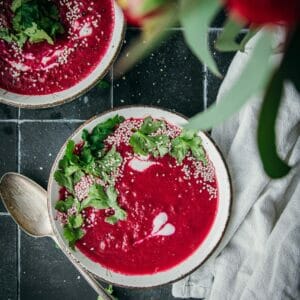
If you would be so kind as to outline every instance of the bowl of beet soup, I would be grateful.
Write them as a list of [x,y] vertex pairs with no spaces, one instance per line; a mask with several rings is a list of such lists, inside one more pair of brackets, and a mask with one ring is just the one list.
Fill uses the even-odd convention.
[[48,208],[54,232],[60,245],[85,268],[97,277],[115,285],[141,288],[157,286],[173,282],[187,275],[203,264],[216,248],[223,236],[229,219],[232,193],[229,173],[222,155],[210,137],[204,133],[185,130],[183,126],[187,123],[187,119],[181,115],[158,108],[142,106],[133,106],[112,110],[90,119],[74,132],[62,147],[52,167],[48,187]]
[[[59,1],[53,0],[59,11],[64,29],[64,33],[60,35],[54,40],[54,44],[50,44],[45,41],[38,43],[27,43],[21,48],[14,43],[10,43],[0,39],[0,102],[14,106],[28,108],[45,108],[66,103],[80,96],[99,82],[109,70],[119,51],[124,37],[125,22],[122,11],[114,0],[97,0],[93,1],[83,0],[65,0]],[[0,24],[12,22],[9,18],[12,0],[0,4]]]

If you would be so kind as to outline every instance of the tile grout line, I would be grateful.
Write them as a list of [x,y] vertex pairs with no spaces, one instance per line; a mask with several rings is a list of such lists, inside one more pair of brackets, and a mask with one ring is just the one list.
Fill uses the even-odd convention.
[[0,212],[0,216],[9,216],[11,215],[7,212]]
[[[17,248],[17,292],[17,296],[18,300],[20,300],[21,294],[20,296],[21,276],[21,232],[19,227],[18,225],[18,229]],[[18,173],[20,173],[21,159],[21,136],[20,123],[20,119],[21,111],[19,107],[18,112],[18,120],[17,124],[18,132],[18,152],[17,169]]]
[[84,119],[22,119],[14,119],[4,120],[0,119],[0,123],[15,123],[19,124],[28,123],[81,123],[87,121]]
[[207,66],[205,65],[203,65],[204,76],[203,83],[203,98],[204,110],[206,110],[208,105],[207,100],[207,86],[208,88],[207,75],[208,75]]

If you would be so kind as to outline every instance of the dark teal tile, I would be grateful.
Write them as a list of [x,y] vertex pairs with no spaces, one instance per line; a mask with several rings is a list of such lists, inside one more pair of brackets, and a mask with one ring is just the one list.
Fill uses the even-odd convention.
[[[190,51],[185,42],[181,30],[177,31],[172,31],[172,35],[169,39],[162,42],[161,46],[140,62],[127,73],[114,82],[114,106],[143,104],[158,106],[173,110],[182,113],[187,116],[192,116],[203,109],[203,69],[201,64],[195,56]],[[133,30],[129,30],[127,34],[127,43],[138,33]],[[122,53],[126,52],[126,47]]]
[[23,109],[21,111],[21,119],[81,119],[85,120],[90,118],[96,114],[98,114],[111,108],[111,80],[110,75],[107,75],[104,80],[110,85],[106,88],[101,88],[99,84],[95,87],[86,93],[82,96],[69,103],[51,108],[45,109],[35,109],[37,110]]
[[[17,141],[18,137],[17,132],[17,123],[5,123],[0,121],[0,177],[5,173],[11,171],[17,171],[17,146],[18,142]],[[2,201],[0,201],[0,212],[5,210],[2,204]]]
[[17,260],[17,227],[13,221],[10,216],[0,216],[0,279],[0,299],[6,300],[10,299],[15,300],[17,299],[18,275]]
[[26,122],[20,125],[21,133],[21,173],[31,178],[36,181],[44,187],[46,187],[51,167],[59,150],[66,140],[81,123],[73,123],[61,122],[53,123],[43,122],[45,123],[37,122],[34,123],[30,122]]
[[21,300],[42,300],[63,300],[67,299],[78,300],[86,299],[97,300],[97,295],[80,275],[78,272],[52,240],[48,238],[33,238],[22,233],[21,236],[21,276],[20,295]]
[[235,54],[234,52],[220,52],[216,50],[215,51],[214,45],[220,32],[212,32],[209,36],[210,47],[211,51],[219,69],[220,73],[222,74],[223,78],[219,78],[214,75],[208,70],[207,75],[207,102],[208,106],[215,102],[217,97],[218,91],[223,80],[223,79],[226,75],[228,69],[233,58]]
[[224,23],[225,22],[227,17],[228,17],[228,14],[225,9],[220,9],[219,11],[213,19],[210,25],[211,27],[216,28],[222,28]]
[[11,106],[10,106],[3,104],[0,103],[0,120],[16,119],[18,114],[18,109]]

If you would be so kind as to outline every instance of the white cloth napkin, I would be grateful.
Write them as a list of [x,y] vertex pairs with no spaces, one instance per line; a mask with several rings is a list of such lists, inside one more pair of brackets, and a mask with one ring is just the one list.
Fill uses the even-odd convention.
[[[261,102],[261,96],[254,97],[241,111],[213,131],[212,135],[224,154],[232,177],[233,191],[233,201],[230,221],[224,237],[215,254],[201,267],[191,275],[174,284],[172,291],[175,297],[231,300],[254,299],[265,300],[300,299],[300,96],[291,84],[287,84],[277,123],[277,143],[280,156],[293,167],[289,175],[282,179],[276,180],[270,180],[263,171],[256,144],[256,132],[259,109]],[[230,67],[221,87],[218,98],[227,90],[239,75],[249,56],[254,40],[249,45],[245,53],[237,53]]]

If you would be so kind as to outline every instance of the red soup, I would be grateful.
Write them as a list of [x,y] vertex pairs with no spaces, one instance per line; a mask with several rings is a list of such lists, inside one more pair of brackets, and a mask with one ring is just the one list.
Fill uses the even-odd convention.
[[[92,72],[99,63],[105,54],[111,40],[114,23],[114,12],[112,0],[96,0],[92,1],[84,0],[53,0],[59,9],[65,33],[56,39],[54,45],[43,42],[35,44],[26,43],[22,50],[14,43],[8,43],[0,39],[0,87],[12,92],[29,95],[43,95],[52,93],[62,91],[73,86],[82,80]],[[11,9],[11,0],[0,1],[0,28],[10,26],[12,18]]]
[[[136,155],[129,144],[129,139],[135,129],[141,127],[142,119],[129,119],[121,123],[114,133],[104,141],[108,148],[115,147],[124,159],[116,177],[116,188],[119,194],[118,199],[119,204],[127,213],[127,219],[112,225],[104,221],[105,217],[110,214],[110,210],[98,210],[94,208],[88,208],[84,210],[85,221],[84,226],[85,235],[75,244],[79,250],[92,260],[116,272],[133,275],[144,274],[150,274],[172,268],[190,256],[203,242],[208,234],[214,222],[218,206],[218,185],[213,164],[207,157],[207,165],[197,160],[189,154],[180,165],[169,153],[161,158],[147,157]],[[81,202],[87,195],[89,186],[96,180],[87,174],[75,185],[75,193]],[[173,139],[180,134],[181,129],[167,123],[163,133]]]

